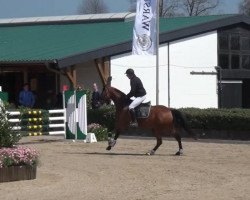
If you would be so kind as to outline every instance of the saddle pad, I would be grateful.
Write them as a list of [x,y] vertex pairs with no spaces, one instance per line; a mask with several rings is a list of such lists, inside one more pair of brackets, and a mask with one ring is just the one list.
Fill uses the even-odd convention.
[[151,105],[139,105],[139,106],[135,108],[136,118],[147,118],[149,116],[150,112]]

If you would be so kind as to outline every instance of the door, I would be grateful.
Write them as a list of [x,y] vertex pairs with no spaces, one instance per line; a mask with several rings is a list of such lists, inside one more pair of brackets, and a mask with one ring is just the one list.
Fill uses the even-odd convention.
[[242,95],[242,107],[245,108],[250,108],[250,79],[243,79]]
[[242,81],[234,80],[230,80],[228,81],[222,81],[221,84],[221,91],[220,98],[221,108],[242,108]]
[[8,93],[9,99],[9,103],[14,105],[17,106],[18,104],[19,92],[22,88],[23,86],[23,77],[22,73],[18,72],[4,72],[0,74],[0,84],[2,87],[2,89],[3,91]]

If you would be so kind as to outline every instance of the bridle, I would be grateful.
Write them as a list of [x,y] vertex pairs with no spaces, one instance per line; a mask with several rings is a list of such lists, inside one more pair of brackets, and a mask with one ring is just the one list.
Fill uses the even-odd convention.
[[108,85],[105,85],[103,88],[101,95],[102,100],[106,101],[109,100],[110,100],[109,91]]
[[110,101],[110,97],[109,93],[110,95],[109,88],[109,87],[111,83],[112,77],[110,76],[109,78],[108,76],[107,83],[103,88],[101,95],[101,98],[103,102],[109,103]]

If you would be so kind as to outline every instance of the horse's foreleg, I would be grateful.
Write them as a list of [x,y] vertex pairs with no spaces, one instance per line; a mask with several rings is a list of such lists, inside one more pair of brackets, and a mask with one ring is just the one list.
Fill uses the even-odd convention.
[[181,137],[177,132],[174,136],[178,143],[179,147],[179,151],[177,151],[175,155],[182,155],[183,154],[183,150],[181,141]]
[[116,141],[118,138],[120,134],[120,130],[116,130],[116,133],[113,140],[111,137],[108,141],[108,148],[107,146],[106,150],[111,150],[111,148],[115,146],[116,142]]
[[154,155],[156,151],[162,143],[162,138],[157,136],[156,139],[157,139],[157,143],[155,147],[150,151],[145,154],[149,155]]

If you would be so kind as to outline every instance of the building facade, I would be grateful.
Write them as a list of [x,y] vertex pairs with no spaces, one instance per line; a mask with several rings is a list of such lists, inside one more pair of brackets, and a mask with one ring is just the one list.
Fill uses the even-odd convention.
[[[71,85],[73,89],[80,86],[86,89],[91,89],[94,82],[98,84],[101,91],[109,75],[113,77],[112,86],[116,87],[125,93],[130,91],[129,81],[124,74],[127,68],[133,68],[143,82],[148,94],[146,98],[156,105],[156,56],[139,56],[131,55],[133,20],[134,14],[128,13],[122,14],[111,14],[87,16],[71,16],[59,18],[33,19],[0,20],[0,84],[9,94],[11,103],[17,104],[18,93],[21,89],[23,83],[28,82],[37,97],[37,107],[45,108],[56,105],[57,94],[61,92],[64,85]],[[250,88],[250,21],[248,17],[239,15],[216,15],[214,16],[187,17],[160,19],[159,78],[159,104],[177,108],[184,107],[213,108],[250,108],[250,96],[248,92]]]

